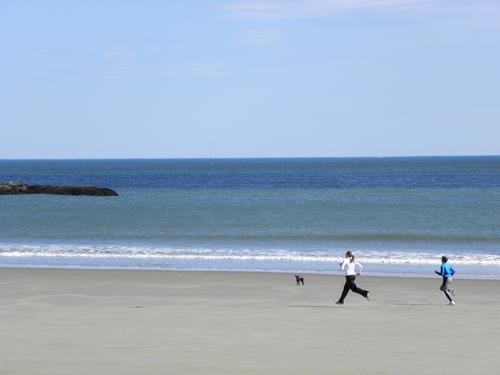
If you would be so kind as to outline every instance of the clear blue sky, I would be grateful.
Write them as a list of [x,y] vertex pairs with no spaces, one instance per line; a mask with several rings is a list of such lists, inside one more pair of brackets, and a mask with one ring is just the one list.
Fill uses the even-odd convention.
[[500,154],[500,1],[420,0],[206,0],[130,1],[126,0],[54,1],[30,1],[0,0],[0,158],[219,157],[440,155]]

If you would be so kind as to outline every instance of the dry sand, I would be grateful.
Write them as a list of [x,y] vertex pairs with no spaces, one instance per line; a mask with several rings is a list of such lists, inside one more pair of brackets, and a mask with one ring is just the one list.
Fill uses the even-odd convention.
[[293,275],[261,273],[17,269],[0,268],[0,374],[16,375],[105,374],[404,374],[500,374],[500,281],[455,280],[457,306],[447,306],[443,293],[438,290],[440,279],[362,277],[357,279],[358,285],[372,291],[372,300],[368,302],[358,295],[350,293],[342,307],[334,304],[340,293],[344,279],[338,276],[305,275],[305,286],[296,286]]

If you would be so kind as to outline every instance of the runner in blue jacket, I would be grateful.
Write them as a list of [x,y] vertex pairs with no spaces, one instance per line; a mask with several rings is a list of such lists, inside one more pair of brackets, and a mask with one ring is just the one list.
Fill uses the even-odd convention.
[[441,261],[441,266],[440,271],[435,271],[436,274],[442,276],[443,280],[440,290],[443,291],[449,301],[448,305],[456,305],[452,297],[456,296],[455,295],[455,290],[450,288],[450,285],[455,272],[454,268],[448,263],[448,259],[446,256],[442,256]]

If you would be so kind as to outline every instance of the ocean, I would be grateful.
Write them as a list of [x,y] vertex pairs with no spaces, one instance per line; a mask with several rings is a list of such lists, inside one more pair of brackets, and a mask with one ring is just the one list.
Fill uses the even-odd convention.
[[368,275],[429,276],[439,267],[441,255],[447,255],[457,271],[457,277],[500,279],[500,157],[325,158],[76,160],[0,160],[0,181],[13,181],[34,184],[93,184],[114,189],[119,193],[119,197],[96,197],[41,195],[0,196],[0,267],[34,267],[255,271],[318,273],[339,273],[338,265],[346,250],[352,250]]

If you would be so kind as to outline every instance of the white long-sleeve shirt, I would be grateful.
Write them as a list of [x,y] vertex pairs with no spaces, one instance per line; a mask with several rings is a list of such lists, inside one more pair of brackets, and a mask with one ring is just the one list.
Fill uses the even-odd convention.
[[362,265],[360,263],[356,262],[351,262],[350,258],[345,258],[341,264],[340,265],[340,269],[344,272],[346,276],[356,275],[356,265],[358,268],[358,272],[360,273],[362,269]]

